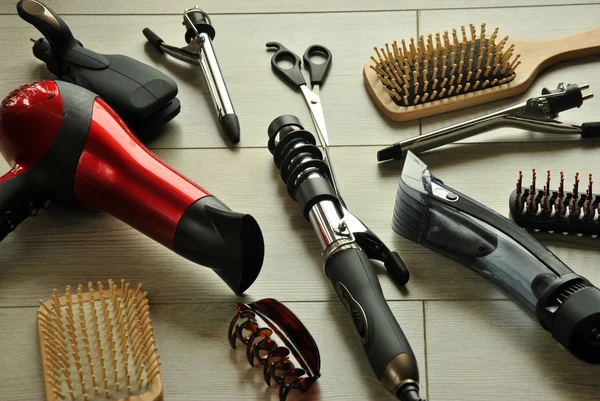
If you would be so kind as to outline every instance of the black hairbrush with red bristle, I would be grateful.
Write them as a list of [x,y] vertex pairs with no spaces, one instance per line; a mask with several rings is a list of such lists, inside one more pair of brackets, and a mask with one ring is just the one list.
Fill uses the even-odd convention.
[[556,233],[584,235],[589,235],[595,238],[600,234],[600,194],[593,194],[593,175],[589,173],[588,186],[584,193],[580,188],[579,172],[575,176],[572,191],[565,192],[565,182],[564,173],[560,171],[560,182],[556,190],[550,190],[551,176],[549,169],[542,189],[536,185],[537,177],[536,169],[532,169],[532,183],[527,189],[522,186],[523,175],[520,170],[516,188],[510,196],[510,216],[521,227],[538,231],[547,231],[551,233]]

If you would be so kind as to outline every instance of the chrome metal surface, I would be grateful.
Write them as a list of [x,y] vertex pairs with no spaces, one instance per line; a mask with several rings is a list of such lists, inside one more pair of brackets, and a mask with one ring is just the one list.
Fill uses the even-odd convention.
[[416,154],[428,150],[464,139],[491,129],[496,128],[505,124],[503,117],[510,113],[515,113],[524,109],[526,102],[524,102],[505,109],[456,124],[436,130],[432,132],[402,141],[398,143],[402,150],[402,157],[404,158],[409,150]]
[[329,141],[326,127],[324,114],[321,103],[320,98],[318,94],[312,91],[305,85],[301,85],[300,88],[310,109],[317,133],[321,142],[324,147],[329,147]]
[[[348,229],[347,225],[344,221],[344,217],[333,202],[328,200],[324,200],[315,204],[309,211],[309,219],[324,251],[333,243],[342,240],[354,240],[352,233]],[[339,228],[344,226],[345,230]]]
[[168,54],[175,58],[193,65],[199,65],[200,59],[200,51],[202,47],[199,43],[195,41],[191,41],[187,46],[180,48],[162,43],[161,43],[160,47],[163,52]]
[[439,129],[429,133],[402,141],[398,143],[402,151],[402,157],[404,158],[409,150],[416,154],[444,145],[459,141],[490,130],[505,126],[524,129],[536,132],[555,134],[581,134],[581,126],[566,124],[549,118],[545,119],[534,118],[522,113],[525,108],[526,103],[521,103],[505,109],[450,126]]
[[198,35],[202,44],[202,49],[200,52],[200,66],[203,72],[214,102],[218,115],[220,118],[227,114],[235,114],[235,112],[217,60],[210,37],[203,32]]
[[[581,134],[581,126],[566,124],[554,119],[558,116],[552,109],[549,99],[560,97],[566,93],[568,87],[561,82],[556,89],[560,91],[531,98],[526,101],[495,112],[442,128],[426,134],[401,141],[392,146],[399,146],[401,151],[401,158],[406,157],[408,150],[416,154],[444,145],[465,139],[481,133],[503,126],[519,128],[536,132],[555,134]],[[594,96],[590,93],[581,96],[583,101],[588,100]],[[590,86],[586,84],[578,87],[581,92]]]

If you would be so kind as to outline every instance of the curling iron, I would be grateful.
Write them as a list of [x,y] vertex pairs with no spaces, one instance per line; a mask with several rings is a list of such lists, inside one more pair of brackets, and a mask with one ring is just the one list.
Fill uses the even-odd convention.
[[268,146],[291,198],[297,201],[306,220],[310,221],[323,249],[324,271],[346,309],[350,314],[374,373],[387,390],[402,401],[420,401],[419,390],[419,374],[416,360],[410,345],[385,300],[372,263],[370,259],[382,261],[390,274],[402,286],[409,280],[409,272],[398,254],[391,251],[376,235],[348,210],[340,194],[325,141],[319,137],[324,153],[317,147],[315,137],[304,129],[297,117],[290,115],[283,115],[274,120],[268,128]]
[[405,158],[408,150],[416,154],[471,137],[478,134],[504,126],[519,128],[538,132],[554,134],[577,134],[584,138],[595,138],[600,137],[600,122],[583,123],[581,126],[565,124],[555,119],[560,112],[581,106],[585,100],[592,98],[594,94],[583,95],[582,91],[590,87],[586,85],[566,84],[560,83],[556,90],[543,89],[541,96],[531,98],[526,101],[492,113],[469,120],[422,135],[404,140],[381,150],[377,154],[378,162]]
[[183,17],[183,24],[186,28],[185,41],[189,44],[180,48],[166,44],[158,35],[148,28],[143,28],[143,34],[154,48],[160,52],[168,54],[175,58],[193,65],[200,65],[216,109],[217,116],[224,132],[234,144],[240,141],[240,129],[239,122],[222,75],[212,43],[214,39],[216,32],[208,15],[197,7],[185,10]]
[[175,252],[196,263],[211,267],[236,294],[243,293],[256,279],[261,269],[264,251],[263,239],[260,228],[252,216],[234,212],[218,199],[165,164],[141,144],[115,112],[101,99],[90,91],[67,82],[43,81],[20,87],[3,100],[0,107],[0,152],[11,167],[10,171],[0,178],[0,240],[16,228],[21,221],[53,203],[107,212]]
[[460,262],[498,285],[536,316],[542,327],[575,356],[584,361],[596,364],[600,363],[600,290],[585,278],[575,273],[542,244],[513,222],[467,196],[453,189],[431,174],[427,166],[409,150],[404,166],[395,204],[392,228],[400,235]]
[[63,80],[77,84],[97,94],[114,109],[126,123],[139,137],[146,136],[176,116],[180,111],[180,102],[176,97],[178,90],[176,83],[169,77],[155,68],[123,55],[106,55],[97,53],[83,46],[81,42],[75,38],[62,18],[41,2],[36,0],[20,0],[16,6],[18,14],[21,18],[36,27],[45,37],[34,41],[33,52],[35,57],[46,63],[48,70]]

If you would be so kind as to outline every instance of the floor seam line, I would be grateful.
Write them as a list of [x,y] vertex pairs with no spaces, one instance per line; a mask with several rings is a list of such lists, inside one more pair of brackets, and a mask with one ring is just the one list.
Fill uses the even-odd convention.
[[427,309],[426,305],[428,301],[423,300],[422,304],[423,316],[424,344],[425,366],[425,371],[426,389],[427,399],[430,400],[430,392],[429,363],[428,347],[427,338],[427,314],[426,309]]
[[[428,8],[422,9],[418,8],[396,9],[383,9],[345,10],[330,10],[308,11],[282,11],[270,12],[266,11],[262,12],[211,12],[210,15],[227,16],[250,15],[279,15],[302,14],[332,14],[373,13],[396,12],[433,11],[448,11],[475,10],[528,8],[545,7],[559,7],[588,6],[599,5],[600,2],[584,3],[574,3],[540,4],[516,5],[489,6],[467,7],[450,7]],[[181,13],[165,13],[157,12],[155,13],[117,13],[113,14],[105,13],[60,13],[61,16],[88,16],[92,17],[97,16],[177,16]],[[0,12],[0,16],[15,16],[14,12]]]

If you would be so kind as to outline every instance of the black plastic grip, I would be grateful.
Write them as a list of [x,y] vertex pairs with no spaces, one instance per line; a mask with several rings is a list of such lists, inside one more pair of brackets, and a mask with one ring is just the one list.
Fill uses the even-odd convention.
[[199,9],[195,8],[186,11],[184,15],[183,23],[186,28],[185,41],[189,44],[196,35],[196,32],[201,33],[206,33],[212,41],[217,33],[211,23],[210,18],[205,12]]
[[583,123],[581,126],[582,131],[581,133],[581,137],[586,139],[593,138],[600,138],[600,122],[586,122],[588,123]]
[[[32,195],[34,186],[31,179],[31,175],[26,172],[14,177],[6,179],[0,183],[0,242],[11,232],[15,230],[17,226],[31,214],[30,210],[27,206]],[[31,210],[34,210],[33,203]],[[12,174],[9,172],[7,176]]]
[[[308,47],[303,56],[305,67],[309,72],[312,85],[321,85],[324,81],[329,71],[332,60],[332,54],[330,50],[324,46],[320,45],[312,45]],[[316,55],[322,56],[326,59],[321,63],[316,63],[311,60],[311,57]]]
[[583,96],[581,90],[577,84],[567,84],[564,89],[564,92],[561,84],[557,89],[551,90],[545,87],[542,91],[542,95],[557,94],[561,94],[558,96],[553,96],[547,97],[547,101],[550,107],[551,114],[555,116],[562,112],[576,107],[579,108],[583,102]]
[[60,51],[66,48],[79,44],[64,21],[51,9],[39,1],[33,0],[20,0],[17,4],[16,8],[19,16],[24,20],[35,26],[44,36],[56,50]]
[[150,29],[146,27],[147,28],[144,28],[142,32],[143,34],[151,45],[157,50],[162,53],[163,53],[161,46],[161,45],[165,41],[161,38],[154,32]]
[[[414,360],[414,355],[409,343],[388,306],[371,262],[365,253],[359,249],[346,249],[333,254],[326,263],[325,271],[333,286],[345,307],[350,314],[357,331],[362,340],[364,350],[372,368],[377,377],[381,377],[388,364],[399,354],[407,354]],[[413,368],[403,375],[404,379],[411,379],[418,383],[418,371],[415,360]]]
[[[307,85],[301,70],[301,59],[294,53],[278,42],[269,42],[265,44],[267,48],[276,50],[271,59],[271,66],[276,75],[293,87],[298,88],[302,85]],[[286,68],[280,67],[277,63],[284,60],[288,60],[294,65],[290,68]]]
[[394,159],[402,159],[402,148],[400,143],[396,143],[378,151],[377,154],[377,161],[380,162],[386,161]]

